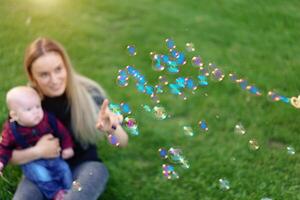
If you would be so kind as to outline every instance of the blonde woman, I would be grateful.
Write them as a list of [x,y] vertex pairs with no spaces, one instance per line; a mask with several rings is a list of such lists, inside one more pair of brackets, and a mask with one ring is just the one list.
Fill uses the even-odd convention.
[[[30,85],[38,92],[42,99],[42,107],[47,111],[54,114],[65,126],[69,130],[74,141],[74,156],[67,161],[72,171],[73,177],[80,185],[82,189],[81,191],[71,190],[64,194],[63,199],[70,200],[80,200],[85,199],[90,200],[97,199],[101,194],[105,188],[106,183],[108,179],[108,172],[98,155],[96,145],[98,137],[99,138],[107,133],[113,133],[118,139],[121,146],[126,146],[128,141],[127,133],[123,130],[120,124],[123,120],[122,116],[116,115],[109,110],[108,103],[104,90],[95,82],[87,78],[76,73],[71,64],[67,53],[61,45],[55,41],[45,38],[38,38],[30,44],[25,53],[24,65],[27,73]],[[13,151],[11,162],[17,164],[23,164],[41,158],[54,158],[60,155],[60,148],[58,140],[50,133],[41,138],[36,145],[25,150],[17,150]],[[36,185],[23,177],[14,196],[14,200],[41,200],[46,198],[39,191]]]

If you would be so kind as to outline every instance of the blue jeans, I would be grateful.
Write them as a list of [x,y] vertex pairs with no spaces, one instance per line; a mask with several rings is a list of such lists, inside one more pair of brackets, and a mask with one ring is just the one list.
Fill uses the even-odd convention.
[[23,173],[26,177],[28,179],[37,185],[37,186],[47,199],[53,199],[56,193],[60,190],[66,190],[71,188],[72,182],[72,175],[69,167],[67,163],[62,159],[58,157],[53,159],[44,159],[36,160],[32,162],[22,165],[21,166]]
[[[87,161],[74,168],[72,172],[73,176],[73,180],[75,180],[80,183],[81,191],[74,187],[73,189],[68,190],[64,200],[96,200],[101,195],[105,188],[109,175],[107,169],[103,163],[94,161]],[[26,178],[23,178],[19,184],[14,196],[13,200],[44,200],[43,194],[39,190],[37,186]]]

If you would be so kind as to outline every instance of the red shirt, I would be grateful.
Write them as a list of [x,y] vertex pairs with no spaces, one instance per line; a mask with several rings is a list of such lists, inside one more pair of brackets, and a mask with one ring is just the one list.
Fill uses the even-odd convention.
[[[22,135],[26,142],[30,146],[34,146],[39,139],[44,135],[51,133],[55,136],[54,131],[49,123],[48,119],[48,115],[45,111],[43,118],[39,124],[33,127],[26,127],[16,124],[17,132]],[[5,166],[10,159],[12,154],[13,149],[23,149],[17,142],[13,134],[11,129],[9,119],[4,124],[2,132],[2,137],[0,140],[0,160]],[[62,149],[73,147],[73,143],[69,132],[63,125],[60,121],[56,119],[58,133],[55,135],[59,135],[61,139],[60,144]]]

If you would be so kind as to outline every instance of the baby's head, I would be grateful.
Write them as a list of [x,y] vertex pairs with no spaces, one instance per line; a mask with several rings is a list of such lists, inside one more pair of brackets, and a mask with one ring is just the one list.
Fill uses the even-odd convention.
[[42,120],[43,116],[43,111],[41,107],[41,101],[39,96],[36,91],[32,88],[27,86],[18,86],[11,89],[7,92],[6,98],[6,102],[9,110],[9,114],[11,118],[11,121],[15,121],[19,124],[26,127],[31,127],[36,125]]

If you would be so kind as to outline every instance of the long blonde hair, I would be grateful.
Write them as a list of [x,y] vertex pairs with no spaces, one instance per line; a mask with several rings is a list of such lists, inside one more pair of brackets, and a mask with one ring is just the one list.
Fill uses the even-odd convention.
[[96,122],[98,115],[98,111],[99,109],[88,90],[88,88],[94,88],[98,90],[103,97],[106,96],[105,92],[100,85],[88,78],[78,74],[72,66],[68,55],[62,46],[57,42],[53,40],[46,38],[38,38],[30,44],[26,50],[25,54],[24,65],[25,69],[30,81],[30,83],[40,94],[43,99],[43,95],[32,74],[32,63],[38,58],[49,52],[54,52],[58,53],[61,57],[65,65],[67,71],[67,75],[66,94],[71,110],[71,124],[74,134],[76,138],[81,144],[85,146],[90,143],[96,143],[97,139],[103,135],[103,134],[96,129]]

